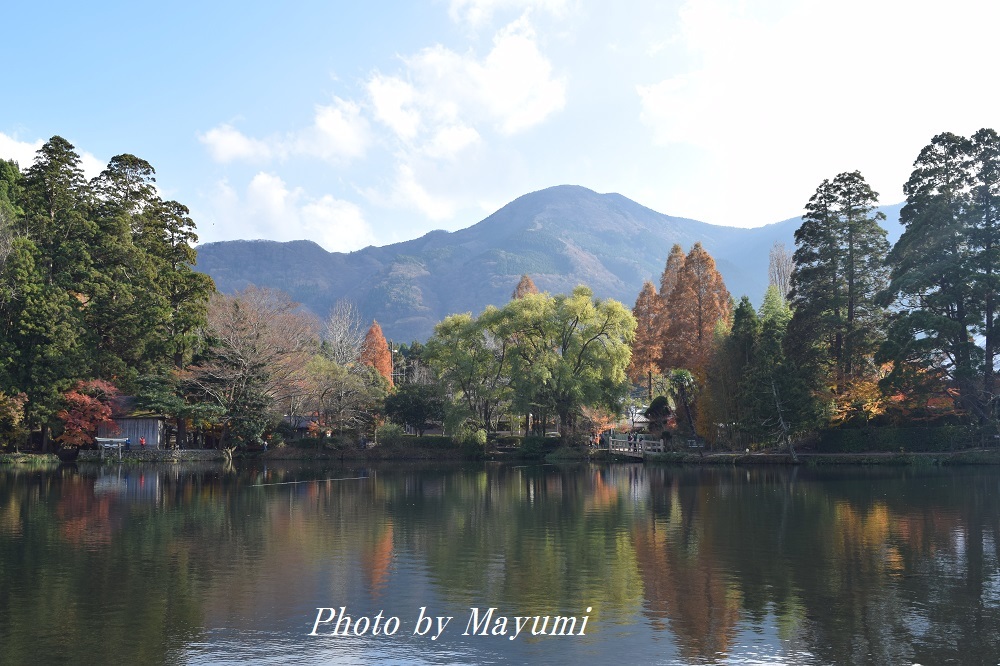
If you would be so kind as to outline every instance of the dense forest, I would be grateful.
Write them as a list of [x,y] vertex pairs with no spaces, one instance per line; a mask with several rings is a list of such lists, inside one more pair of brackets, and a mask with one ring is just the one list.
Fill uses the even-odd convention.
[[732,297],[702,244],[671,248],[659,284],[645,283],[631,313],[618,301],[597,298],[584,286],[561,296],[539,292],[525,275],[504,306],[444,318],[426,344],[389,345],[376,322],[362,323],[353,304],[342,301],[321,321],[276,290],[252,287],[231,295],[217,293],[210,278],[195,270],[195,225],[185,205],[160,198],[151,164],[130,154],[114,156],[100,175],[86,181],[75,148],[59,136],[47,141],[28,168],[0,160],[0,445],[88,445],[122,395],[132,396],[131,409],[168,417],[176,442],[233,448],[277,440],[305,427],[313,436],[398,438],[404,425],[418,432],[434,427],[479,446],[495,431],[550,432],[578,442],[643,410],[652,432],[704,439],[717,448],[788,446],[831,428],[960,423],[991,434],[996,431],[995,368],[1000,262],[1000,137],[985,128],[969,138],[942,133],[920,152],[905,190],[902,238],[890,248],[875,194],[858,171],[823,180],[806,205],[793,252],[777,244],[770,254],[770,288],[760,308]]

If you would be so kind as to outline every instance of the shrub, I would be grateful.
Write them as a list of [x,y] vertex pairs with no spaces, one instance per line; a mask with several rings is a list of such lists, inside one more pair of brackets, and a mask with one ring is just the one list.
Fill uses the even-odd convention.
[[537,459],[543,458],[549,453],[555,450],[560,444],[561,440],[558,438],[551,438],[536,436],[527,436],[522,439],[520,450],[522,456],[526,458]]
[[406,435],[403,427],[394,423],[388,422],[376,428],[376,441],[379,445],[392,446],[396,446],[402,444]]

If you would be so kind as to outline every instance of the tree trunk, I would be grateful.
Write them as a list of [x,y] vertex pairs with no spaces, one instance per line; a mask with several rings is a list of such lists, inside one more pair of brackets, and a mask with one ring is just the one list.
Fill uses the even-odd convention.
[[773,378],[771,380],[771,386],[777,412],[784,439],[793,462],[798,462],[798,460],[789,431],[788,426],[783,417],[780,401]]
[[186,425],[186,419],[180,417],[176,419],[176,448],[181,449],[186,448],[187,441],[186,440],[187,436]]

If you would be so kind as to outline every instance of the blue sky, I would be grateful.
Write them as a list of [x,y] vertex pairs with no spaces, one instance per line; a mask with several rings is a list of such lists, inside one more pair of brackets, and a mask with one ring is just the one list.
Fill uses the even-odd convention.
[[523,193],[559,184],[579,184],[600,192],[618,192],[663,213],[734,226],[756,226],[796,216],[822,179],[858,168],[888,204],[903,200],[902,186],[920,149],[941,131],[969,134],[982,127],[1000,127],[994,29],[1000,22],[1000,4],[969,0],[942,3],[886,0],[701,0],[608,2],[561,0],[447,0],[405,3],[320,2],[40,2],[6,6],[3,20],[6,63],[0,112],[0,155],[28,166],[41,142],[57,133],[75,144],[91,177],[115,154],[132,153],[152,163],[162,195],[190,206],[203,242],[239,238],[312,239],[332,251],[347,251],[414,238],[430,230],[466,228]]

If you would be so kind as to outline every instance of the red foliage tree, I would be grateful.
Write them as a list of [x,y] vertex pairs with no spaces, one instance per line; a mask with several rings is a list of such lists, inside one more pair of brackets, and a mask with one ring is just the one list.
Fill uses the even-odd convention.
[[64,423],[63,433],[55,439],[66,445],[74,445],[79,446],[93,443],[98,427],[103,424],[113,424],[111,403],[118,394],[118,389],[108,382],[101,380],[78,381],[74,387],[64,394],[65,408],[55,415]]
[[388,381],[390,389],[393,385],[392,373],[393,371],[392,356],[381,328],[377,321],[373,322],[366,335],[360,359],[363,364],[373,367],[382,376]]

